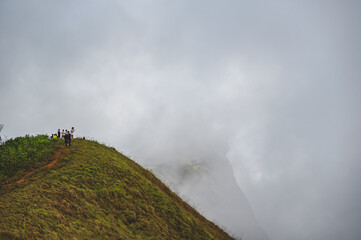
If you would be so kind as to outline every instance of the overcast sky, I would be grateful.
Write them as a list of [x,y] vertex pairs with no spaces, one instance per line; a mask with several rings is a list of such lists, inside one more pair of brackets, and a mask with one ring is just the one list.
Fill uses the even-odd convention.
[[361,240],[361,123],[361,1],[340,1],[235,1],[189,1],[185,0],[163,1],[2,1],[0,3],[0,123],[5,124],[2,134],[10,138],[27,134],[52,133],[61,128],[75,127],[77,135],[88,136],[116,147],[141,162],[170,159],[176,154],[187,156],[205,154],[226,155],[231,162],[238,183],[249,200],[261,225],[272,240],[301,239],[327,240],[338,239]]

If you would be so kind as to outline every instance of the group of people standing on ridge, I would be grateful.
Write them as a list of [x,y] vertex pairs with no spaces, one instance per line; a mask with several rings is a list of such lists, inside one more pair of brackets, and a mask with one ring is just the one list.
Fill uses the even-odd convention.
[[70,131],[66,130],[63,129],[61,132],[59,128],[57,134],[53,134],[52,137],[53,138],[64,138],[65,142],[65,145],[70,147],[71,145],[71,140],[73,140],[74,136],[74,132],[75,130],[73,126]]

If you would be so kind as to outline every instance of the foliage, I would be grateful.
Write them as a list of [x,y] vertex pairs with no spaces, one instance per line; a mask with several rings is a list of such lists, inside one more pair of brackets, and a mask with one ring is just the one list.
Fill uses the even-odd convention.
[[[114,149],[94,142],[75,138],[71,147],[65,150],[61,148],[62,154],[58,162],[53,168],[40,171],[32,175],[30,179],[21,184],[5,187],[0,187],[0,237],[11,239],[142,239],[232,239],[225,232],[202,216],[175,194],[150,172]],[[51,141],[42,147],[49,149],[55,149]]]
[[44,162],[49,161],[55,149],[59,148],[60,144],[60,140],[52,139],[45,135],[39,135],[34,137],[28,136],[22,137],[18,137],[7,141],[2,145],[0,145],[0,183],[6,183],[6,180],[11,180],[13,176],[19,175],[38,167],[44,164]]

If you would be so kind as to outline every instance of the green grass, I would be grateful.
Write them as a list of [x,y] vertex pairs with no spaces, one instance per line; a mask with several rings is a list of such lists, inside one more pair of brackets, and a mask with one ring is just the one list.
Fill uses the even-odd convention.
[[[233,239],[217,226],[202,216],[170,190],[150,172],[112,148],[91,141],[76,139],[72,143],[72,147],[64,151],[57,165],[49,169],[42,168],[34,171],[24,183],[11,186],[0,186],[0,239],[118,239]],[[46,153],[61,148],[61,140],[49,141],[40,148],[44,155],[40,155],[35,162],[45,164],[50,161],[43,156],[51,157]],[[26,172],[19,166],[9,177],[4,170],[0,171],[5,182],[13,178],[19,172]],[[20,166],[28,166],[28,163]],[[12,165],[7,162],[6,166]]]

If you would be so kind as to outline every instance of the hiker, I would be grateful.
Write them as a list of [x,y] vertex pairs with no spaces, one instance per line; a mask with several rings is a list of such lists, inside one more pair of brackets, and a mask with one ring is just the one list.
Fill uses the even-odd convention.
[[57,136],[57,138],[60,138],[60,129],[58,129]]
[[73,126],[71,129],[71,139],[75,138],[74,137],[74,132],[75,130]]
[[57,138],[57,134],[56,133],[52,135],[52,138],[55,139]]
[[64,138],[65,137],[65,133],[64,128],[61,133],[62,138]]
[[71,134],[68,130],[67,135],[68,133],[68,142],[69,148],[71,146],[71,142],[72,138]]
[[70,147],[70,136],[68,131],[66,130],[64,137],[65,141],[65,145],[67,148],[68,144]]

